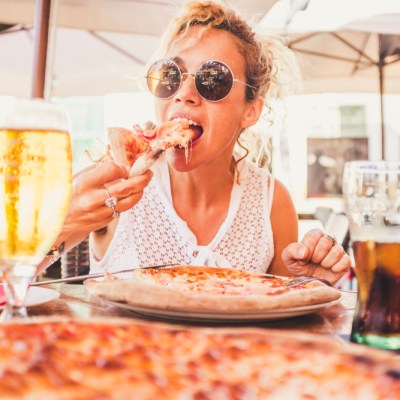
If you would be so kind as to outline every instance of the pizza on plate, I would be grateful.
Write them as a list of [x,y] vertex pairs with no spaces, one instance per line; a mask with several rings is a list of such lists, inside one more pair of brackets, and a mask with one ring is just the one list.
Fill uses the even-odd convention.
[[261,310],[277,310],[328,302],[333,301],[340,298],[340,291],[319,281],[308,282],[292,287],[285,286],[292,278],[250,273],[242,270],[226,268],[191,266],[176,266],[176,267],[153,269],[135,269],[130,278],[113,280],[107,279],[102,281],[86,280],[85,284],[89,292],[109,300],[123,302],[136,306],[164,309],[198,311],[218,311],[237,312]]
[[143,129],[139,125],[135,125],[132,130],[119,127],[114,127],[108,128],[108,139],[110,146],[111,154],[115,162],[120,165],[126,165],[132,168],[130,174],[132,176],[140,174],[146,171],[159,157],[168,148],[178,146],[187,149],[196,132],[194,122],[183,118],[180,118],[165,122],[157,127],[155,125],[146,127],[149,129]]
[[11,322],[0,325],[0,399],[59,400],[115,399],[166,400],[193,399],[200,400],[306,399],[345,400],[349,399],[396,400],[400,397],[400,359],[392,354],[358,345],[352,345],[315,335],[296,332],[250,328],[189,328],[124,319],[93,320],[61,319],[56,320],[42,318],[21,323]]

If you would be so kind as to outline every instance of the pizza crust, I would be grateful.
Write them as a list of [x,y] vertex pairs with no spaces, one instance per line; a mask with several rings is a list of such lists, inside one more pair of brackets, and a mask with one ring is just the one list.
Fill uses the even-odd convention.
[[119,165],[127,166],[131,167],[140,156],[144,154],[149,147],[149,143],[143,139],[140,135],[134,133],[134,132],[124,128],[112,127],[107,129],[108,134],[107,135],[110,146],[111,154],[115,163]]
[[211,295],[207,293],[187,293],[153,282],[149,279],[144,279],[140,274],[140,270],[133,274],[133,278],[121,280],[107,281],[100,281],[86,280],[85,285],[90,293],[112,301],[124,302],[134,306],[155,308],[166,310],[193,311],[236,312],[267,310],[276,310],[311,305],[333,301],[340,298],[340,292],[335,289],[317,281],[310,282],[306,288],[291,290],[280,294],[266,295]]

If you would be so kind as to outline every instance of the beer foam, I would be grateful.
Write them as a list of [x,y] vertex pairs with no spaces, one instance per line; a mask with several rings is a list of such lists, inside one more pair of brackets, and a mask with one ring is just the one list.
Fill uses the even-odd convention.
[[5,96],[0,98],[0,129],[20,129],[45,130],[68,131],[68,125],[67,118],[61,107],[45,101],[41,99],[36,99],[28,100]]
[[383,243],[400,243],[400,231],[399,226],[365,226],[361,227],[350,228],[350,234],[352,241],[371,241]]

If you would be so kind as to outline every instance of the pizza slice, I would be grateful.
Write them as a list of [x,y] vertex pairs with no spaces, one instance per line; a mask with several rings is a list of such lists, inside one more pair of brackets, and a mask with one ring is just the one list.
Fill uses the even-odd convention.
[[190,120],[180,118],[165,122],[158,127],[151,123],[149,123],[143,128],[138,125],[134,125],[133,130],[117,127],[108,128],[108,138],[111,150],[111,154],[115,162],[120,165],[126,165],[131,167],[130,176],[140,175],[149,169],[154,162],[158,159],[163,152],[169,148],[178,146],[187,149],[195,133],[191,126],[192,124]]
[[111,153],[115,163],[121,165],[132,166],[139,156],[145,153],[150,144],[139,135],[133,131],[119,127],[113,127],[108,129],[108,140],[110,145]]

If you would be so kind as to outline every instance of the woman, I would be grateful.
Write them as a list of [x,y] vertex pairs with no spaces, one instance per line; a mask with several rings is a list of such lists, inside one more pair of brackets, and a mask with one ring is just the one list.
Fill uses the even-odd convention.
[[[269,47],[259,42],[247,24],[231,10],[215,2],[192,2],[187,4],[180,16],[172,22],[166,36],[163,57],[149,68],[147,80],[150,89],[155,96],[155,106],[158,123],[179,118],[189,119],[195,133],[188,160],[184,149],[172,148],[152,169],[153,177],[134,207],[111,222],[105,231],[93,232],[91,240],[91,272],[113,271],[130,266],[142,266],[170,262],[240,268],[256,272],[267,272],[279,275],[314,275],[335,282],[349,269],[350,261],[343,248],[318,229],[310,232],[297,244],[297,217],[291,198],[282,184],[266,172],[237,157],[234,153],[234,145],[243,131],[258,122],[273,76],[275,56]],[[113,215],[126,209],[126,196],[120,193],[115,183],[109,186],[105,195],[118,198]],[[140,188],[150,176],[146,175]]]

